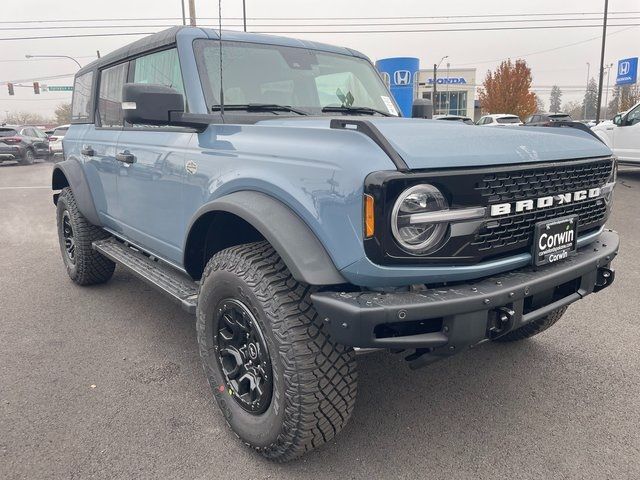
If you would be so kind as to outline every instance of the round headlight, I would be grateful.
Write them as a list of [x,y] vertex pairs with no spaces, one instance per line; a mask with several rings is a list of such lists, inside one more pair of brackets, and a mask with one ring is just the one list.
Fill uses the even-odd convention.
[[446,233],[448,225],[447,223],[433,223],[420,221],[419,214],[448,210],[448,202],[440,191],[435,187],[429,184],[420,184],[405,190],[398,198],[393,208],[391,221],[392,232],[396,240],[403,249],[409,252],[418,254],[427,252],[440,244]]

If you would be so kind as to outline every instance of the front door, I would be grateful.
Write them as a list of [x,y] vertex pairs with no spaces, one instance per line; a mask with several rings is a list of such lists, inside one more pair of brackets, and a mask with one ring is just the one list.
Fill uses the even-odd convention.
[[[137,125],[126,125],[119,139],[116,157],[119,165],[117,182],[118,186],[119,215],[118,220],[124,236],[145,249],[177,264],[181,264],[185,221],[182,206],[183,183],[185,174],[185,157],[188,144],[194,134],[190,129],[184,128]],[[184,95],[180,66],[176,49],[170,49],[137,58],[130,63],[129,82],[134,83],[160,84],[172,87]]]
[[625,161],[640,162],[640,104],[627,114],[625,125],[621,126],[616,126],[613,132],[614,136],[614,151],[621,161]]

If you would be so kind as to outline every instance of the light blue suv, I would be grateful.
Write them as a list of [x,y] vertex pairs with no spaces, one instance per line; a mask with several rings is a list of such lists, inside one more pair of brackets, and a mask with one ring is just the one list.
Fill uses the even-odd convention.
[[603,228],[609,215],[616,170],[610,149],[588,133],[570,128],[481,129],[451,122],[400,118],[399,109],[368,58],[354,50],[292,39],[234,32],[219,32],[192,27],[176,27],[143,39],[110,54],[81,69],[76,75],[72,108],[73,121],[63,142],[65,160],[55,165],[52,182],[62,256],[70,278],[80,286],[108,281],[118,263],[197,314],[197,335],[205,371],[215,398],[230,426],[243,441],[272,460],[287,461],[331,439],[348,422],[357,395],[356,351],[385,348],[404,355],[413,368],[492,340],[517,340],[532,336],[556,322],[569,304],[609,285],[615,277],[610,265],[618,250],[618,234]]

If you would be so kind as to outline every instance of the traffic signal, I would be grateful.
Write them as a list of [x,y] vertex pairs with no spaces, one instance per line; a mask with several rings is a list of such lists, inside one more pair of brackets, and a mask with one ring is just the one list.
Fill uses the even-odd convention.
[[33,87],[35,95],[36,94],[40,94],[40,86],[39,82],[33,82]]
[[14,87],[13,83],[7,83],[8,91],[9,95],[12,96],[14,95]]

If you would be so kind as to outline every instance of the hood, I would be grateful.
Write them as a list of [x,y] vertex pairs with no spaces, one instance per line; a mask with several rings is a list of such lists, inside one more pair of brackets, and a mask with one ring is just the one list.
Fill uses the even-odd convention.
[[[402,118],[353,116],[348,119],[368,120],[377,127],[404,160],[410,169],[480,166],[551,161],[608,156],[612,155],[611,150],[599,140],[584,131],[572,128],[528,127],[500,128],[486,128],[445,121]],[[329,128],[330,118],[290,118],[267,120],[257,123],[272,126],[311,128]]]

